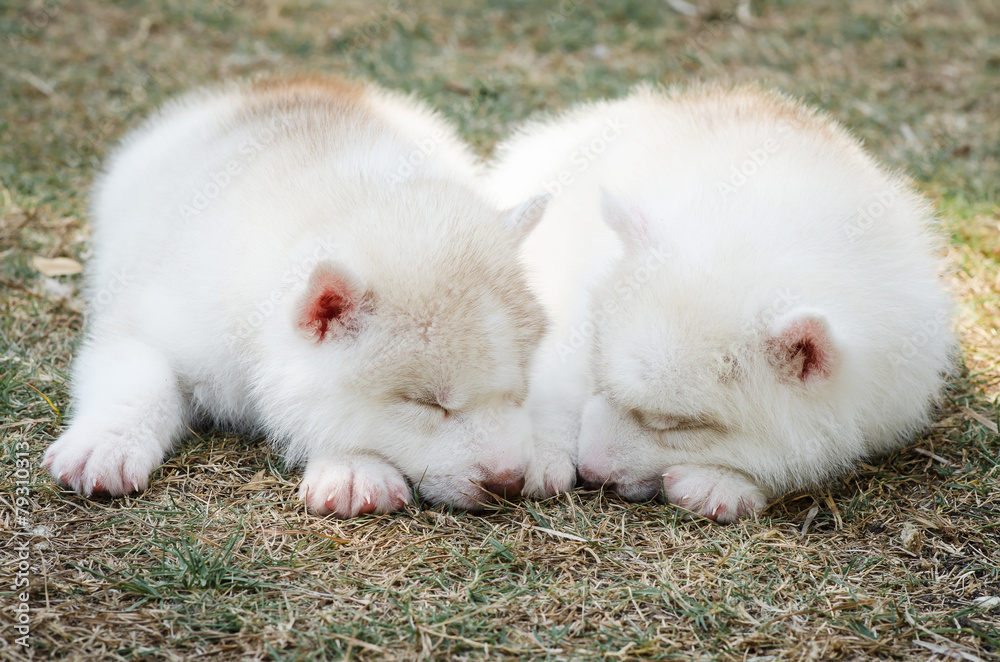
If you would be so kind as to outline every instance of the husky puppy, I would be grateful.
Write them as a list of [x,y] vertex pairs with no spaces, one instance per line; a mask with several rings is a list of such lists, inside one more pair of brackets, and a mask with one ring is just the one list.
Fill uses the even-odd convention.
[[121,494],[145,489],[149,475],[193,425],[202,421],[264,433],[283,449],[290,463],[305,466],[301,494],[311,512],[345,517],[392,511],[410,501],[411,484],[427,500],[473,509],[497,495],[519,494],[530,443],[529,418],[525,408],[529,362],[546,327],[543,311],[529,290],[517,257],[518,243],[542,209],[537,203],[499,212],[479,190],[474,158],[444,121],[419,101],[370,86],[336,79],[301,77],[198,91],[167,107],[128,138],[97,183],[93,203],[95,234],[89,273],[90,328],[73,370],[74,417],[70,426],[48,450],[43,460],[57,480],[83,494]]
[[534,457],[528,466],[526,491],[543,496],[573,488],[576,472],[587,486],[611,488],[627,499],[644,500],[662,491],[668,501],[720,522],[732,521],[790,489],[811,487],[851,467],[859,458],[894,450],[925,425],[952,359],[951,305],[939,279],[941,248],[930,205],[903,178],[880,167],[847,132],[830,119],[783,96],[749,88],[665,92],[642,86],[623,100],[590,104],[549,121],[528,123],[500,148],[488,182],[498,198],[512,203],[546,191],[554,197],[521,251],[534,287],[550,314],[553,327],[540,352],[529,400],[535,427]]

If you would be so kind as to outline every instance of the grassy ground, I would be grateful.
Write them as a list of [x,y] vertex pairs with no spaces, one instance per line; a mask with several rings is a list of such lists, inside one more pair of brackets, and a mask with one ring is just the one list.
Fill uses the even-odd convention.
[[[341,656],[449,659],[534,656],[547,659],[1000,659],[1000,611],[975,600],[1000,594],[1000,441],[997,437],[1000,340],[1000,7],[992,0],[819,2],[757,1],[740,17],[727,2],[701,2],[699,16],[685,16],[663,3],[643,0],[562,1],[496,0],[477,7],[451,0],[440,3],[224,0],[0,2],[0,430],[3,561],[0,659],[304,659]],[[161,101],[199,82],[273,71],[345,73],[416,92],[443,110],[484,155],[512,121],[582,99],[619,94],[639,80],[762,79],[825,108],[855,130],[885,161],[912,174],[939,206],[952,239],[950,254],[966,363],[931,431],[894,456],[858,465],[856,473],[815,492],[788,495],[756,520],[729,527],[685,519],[670,505],[629,504],[583,491],[544,502],[522,501],[484,516],[413,507],[398,515],[341,522],[309,517],[295,499],[296,479],[256,440],[215,433],[191,440],[153,477],[151,489],[137,498],[89,501],[54,487],[37,462],[67,410],[67,366],[83,325],[77,296],[63,297],[32,268],[32,256],[87,258],[86,195],[96,164],[116,138]],[[16,644],[18,546],[27,540],[29,649]],[[30,448],[24,520],[15,520],[16,452]],[[77,288],[79,275],[56,280]]]

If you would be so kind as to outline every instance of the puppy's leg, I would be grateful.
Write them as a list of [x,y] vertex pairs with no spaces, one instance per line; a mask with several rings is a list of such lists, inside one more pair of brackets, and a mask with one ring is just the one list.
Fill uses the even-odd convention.
[[721,467],[689,465],[675,465],[668,468],[663,475],[664,495],[669,502],[721,523],[730,523],[745,515],[758,511],[767,504],[764,493],[743,474]]
[[577,441],[579,434],[579,418],[566,413],[557,413],[549,411],[534,420],[532,456],[526,468],[524,494],[541,498],[548,498],[558,493],[572,491],[576,482]]
[[187,406],[166,357],[143,343],[130,338],[115,337],[102,339],[82,348],[74,370],[75,414],[70,426],[47,450],[43,462],[57,481],[85,495],[100,493],[120,495],[145,489],[151,472],[162,463],[166,454],[183,435],[188,421]]
[[338,458],[320,456],[310,458],[306,465],[299,496],[306,504],[309,511],[318,515],[333,514],[342,519],[370,513],[386,513],[398,510],[411,501],[409,486],[400,471],[391,465],[376,457],[364,455],[348,455]]
[[527,403],[532,419],[532,457],[526,468],[524,494],[541,498],[548,498],[558,493],[571,491],[576,484],[579,443],[583,406],[592,390],[587,352],[581,349],[568,356],[561,356],[559,351],[549,348],[543,352],[533,375],[532,390]]

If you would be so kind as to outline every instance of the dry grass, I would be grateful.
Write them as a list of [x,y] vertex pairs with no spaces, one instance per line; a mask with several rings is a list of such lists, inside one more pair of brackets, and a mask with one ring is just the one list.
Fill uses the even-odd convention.
[[[997,436],[1000,340],[1000,120],[1000,9],[991,0],[874,2],[754,3],[752,21],[738,20],[721,1],[697,18],[684,17],[660,3],[626,0],[545,5],[515,0],[473,7],[451,0],[440,7],[356,2],[192,2],[56,2],[0,5],[0,307],[0,443],[7,459],[0,486],[4,548],[0,659],[239,659],[536,657],[550,659],[1000,659],[1000,611],[975,606],[975,598],[1000,595],[1000,441]],[[671,83],[695,78],[764,79],[824,107],[853,128],[892,165],[905,169],[937,200],[949,229],[967,371],[954,382],[934,428],[899,454],[868,464],[823,491],[788,495],[756,520],[726,527],[687,518],[671,505],[632,504],[582,491],[545,502],[521,501],[484,516],[416,508],[391,516],[340,522],[307,516],[294,498],[295,480],[258,441],[214,433],[193,439],[153,477],[151,489],[137,498],[89,501],[54,487],[36,462],[61,427],[52,407],[67,408],[66,369],[83,324],[74,297],[62,301],[30,266],[32,255],[86,257],[85,191],[100,156],[125,130],[164,98],[203,81],[273,70],[346,72],[419,93],[443,109],[484,153],[502,135],[503,126],[542,108],[562,108],[575,100],[619,93],[640,79]],[[29,541],[30,648],[15,644],[17,544]],[[15,452],[30,447],[31,473],[26,521],[14,520]]]

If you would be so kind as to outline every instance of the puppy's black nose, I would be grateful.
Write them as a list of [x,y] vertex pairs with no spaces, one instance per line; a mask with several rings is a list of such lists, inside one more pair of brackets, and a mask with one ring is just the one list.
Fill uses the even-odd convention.
[[508,471],[492,476],[489,480],[483,481],[481,485],[483,489],[490,493],[505,499],[511,499],[520,496],[525,483],[524,474]]

